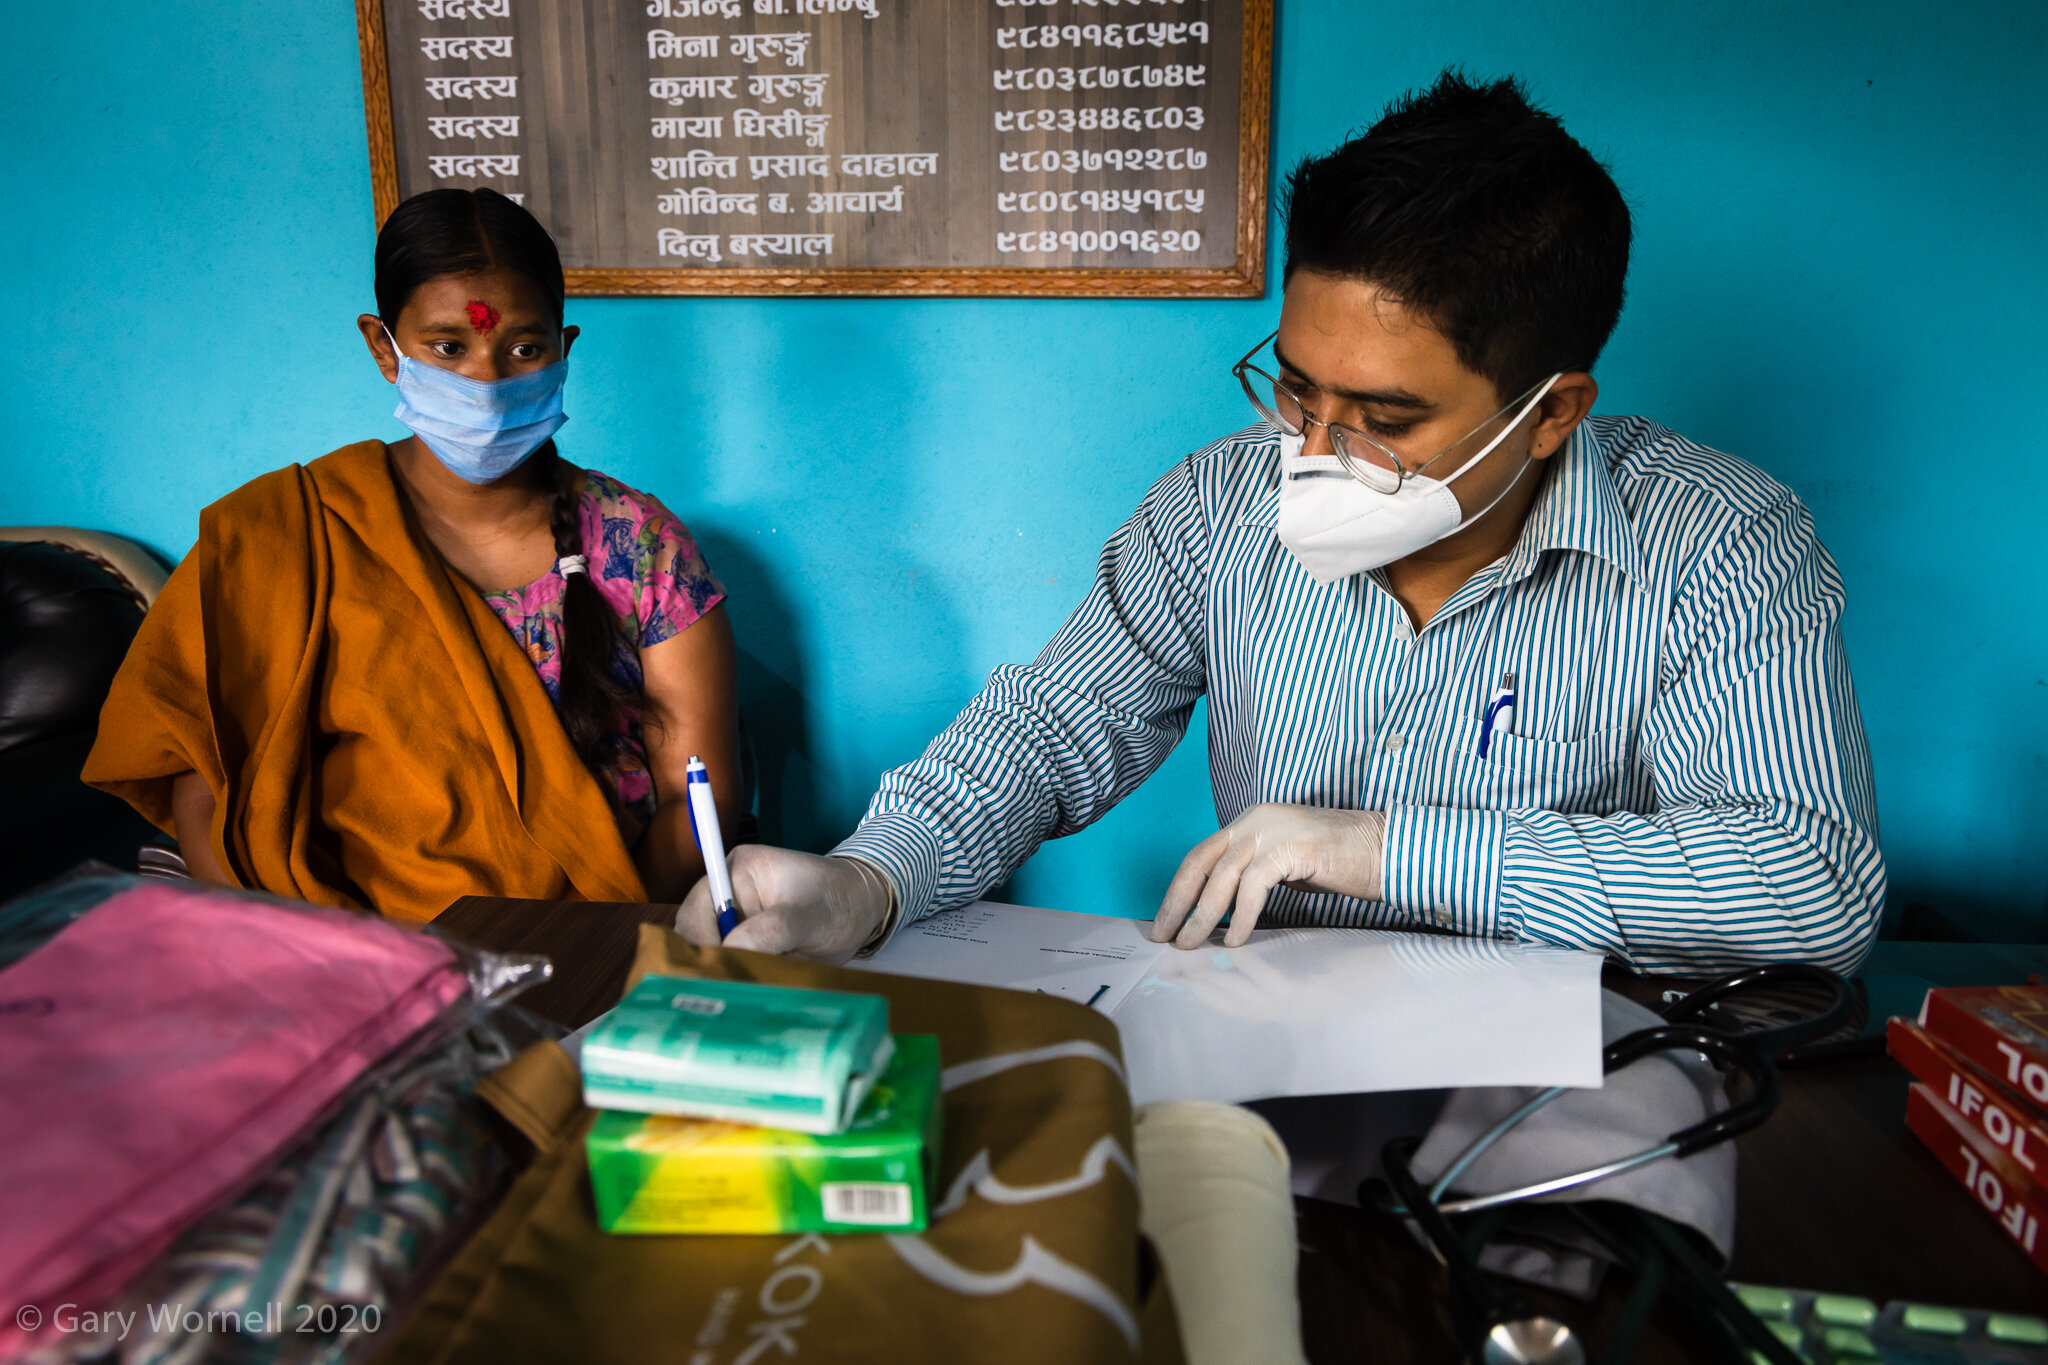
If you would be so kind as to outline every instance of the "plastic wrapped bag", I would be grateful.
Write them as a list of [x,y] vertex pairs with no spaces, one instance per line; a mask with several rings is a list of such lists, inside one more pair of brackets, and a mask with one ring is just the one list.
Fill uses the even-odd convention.
[[[13,1018],[0,1039],[0,1129],[9,1132],[10,1158],[0,1177],[0,1360],[44,1345],[48,1358],[201,1359],[246,1352],[249,1359],[314,1359],[351,1345],[336,1308],[384,1306],[495,1176],[480,1130],[460,1112],[477,1077],[510,1053],[488,1016],[524,986],[547,976],[546,960],[480,952],[373,917],[207,887],[116,876],[69,880],[41,893],[73,918],[0,974],[0,1004]],[[0,914],[0,926],[53,918],[49,904],[21,916],[18,903]]]
[[243,1194],[186,1231],[151,1271],[90,1325],[31,1357],[35,1365],[121,1362],[125,1365],[182,1365],[199,1360],[310,1365],[370,1353],[432,1267],[446,1257],[500,1190],[510,1170],[473,1096],[476,1081],[511,1057],[530,1034],[485,1020],[387,1069]]

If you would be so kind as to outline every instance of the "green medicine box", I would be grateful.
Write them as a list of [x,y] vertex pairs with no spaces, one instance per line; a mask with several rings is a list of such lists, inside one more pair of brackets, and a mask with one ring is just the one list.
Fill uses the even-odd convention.
[[599,1113],[585,1141],[599,1223],[609,1233],[661,1234],[924,1231],[940,1141],[939,1054],[935,1036],[900,1035],[892,1059],[844,1134],[820,1135],[696,1118],[609,1111]]
[[585,1101],[591,1108],[719,1119],[827,1135],[844,1131],[889,1058],[887,1001],[880,996],[683,977],[647,976],[591,1028],[580,1055]]

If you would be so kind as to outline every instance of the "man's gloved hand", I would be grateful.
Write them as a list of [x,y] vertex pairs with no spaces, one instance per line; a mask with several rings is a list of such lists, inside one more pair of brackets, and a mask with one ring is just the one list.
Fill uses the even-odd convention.
[[1253,930],[1271,888],[1283,882],[1304,891],[1340,894],[1366,900],[1379,900],[1386,817],[1383,812],[1334,809],[1298,805],[1264,804],[1249,808],[1231,824],[1201,842],[1184,858],[1167,891],[1149,936],[1156,942],[1172,938],[1178,948],[1191,949],[1203,944],[1226,911],[1234,911],[1225,946],[1241,946]]
[[[723,942],[727,947],[794,956],[835,964],[845,962],[866,944],[892,910],[893,892],[881,873],[858,858],[820,856],[751,843],[731,851],[729,862],[734,898],[743,920]],[[694,944],[717,945],[719,940],[708,879],[699,879],[682,903],[675,921],[676,931]]]

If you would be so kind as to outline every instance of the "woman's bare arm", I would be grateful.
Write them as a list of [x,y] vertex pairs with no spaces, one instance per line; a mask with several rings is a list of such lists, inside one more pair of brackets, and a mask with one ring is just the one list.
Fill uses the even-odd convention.
[[180,853],[190,874],[196,879],[228,886],[237,885],[220,866],[214,855],[211,834],[216,802],[205,780],[195,772],[187,772],[173,780],[173,822]]
[[721,604],[675,636],[640,652],[647,710],[645,735],[648,767],[659,804],[636,850],[635,859],[649,896],[657,901],[679,901],[702,873],[703,864],[688,826],[686,774],[689,757],[700,756],[708,768],[722,827],[730,838],[740,812],[735,652],[730,624]]

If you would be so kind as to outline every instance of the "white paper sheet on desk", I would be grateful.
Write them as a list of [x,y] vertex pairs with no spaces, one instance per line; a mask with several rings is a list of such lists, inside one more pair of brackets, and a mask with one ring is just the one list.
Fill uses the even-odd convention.
[[1243,948],[1164,953],[1116,1012],[1134,1101],[1205,1099],[1234,1103],[1272,1097],[1501,1085],[1598,1086],[1601,1082],[1600,955],[1492,940],[1363,929],[1299,928],[1255,932]]
[[870,959],[848,962],[847,966],[910,976],[958,981],[1054,994],[1111,1013],[1128,995],[1167,946],[1153,943],[1144,934],[1150,922],[978,901],[961,909],[929,917],[900,930],[890,944]]
[[1119,1024],[1134,1100],[1209,1099],[1233,1103],[1269,1097],[1496,1085],[1600,1085],[1599,954],[1497,941],[1368,929],[1312,928],[1259,931],[1240,949],[1210,946],[1187,953],[1148,941],[1147,922],[978,902],[909,926],[882,952],[856,966],[899,974],[1043,991],[1094,1004]]

